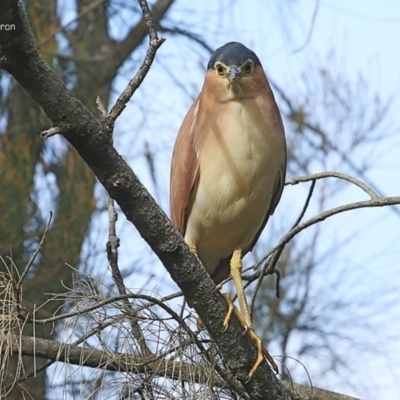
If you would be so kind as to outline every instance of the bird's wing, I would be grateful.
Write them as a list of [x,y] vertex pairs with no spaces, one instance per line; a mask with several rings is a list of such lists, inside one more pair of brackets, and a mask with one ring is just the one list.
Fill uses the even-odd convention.
[[171,166],[170,189],[170,209],[171,221],[181,234],[185,233],[187,218],[187,210],[194,187],[199,168],[199,163],[195,148],[194,137],[194,132],[196,128],[197,118],[197,114],[199,106],[199,97],[190,108],[187,114],[178,133],[173,152]]
[[278,203],[281,197],[284,186],[285,181],[286,167],[286,162],[280,170],[279,174],[278,174],[275,182],[272,196],[270,205],[265,216],[262,224],[259,230],[255,236],[253,240],[243,253],[243,255],[252,250],[254,246],[258,240],[268,221],[269,217],[273,214]]

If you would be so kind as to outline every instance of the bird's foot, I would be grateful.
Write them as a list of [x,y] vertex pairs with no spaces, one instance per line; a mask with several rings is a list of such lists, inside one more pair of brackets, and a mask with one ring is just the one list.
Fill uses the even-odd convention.
[[237,315],[242,326],[242,319],[244,323],[244,321],[233,302],[232,301],[229,294],[225,293],[223,295],[226,300],[228,305],[228,309],[227,313],[223,322],[223,331],[224,333],[227,329],[229,325],[232,315],[233,311]]
[[276,374],[280,373],[277,365],[272,357],[269,353],[267,349],[263,345],[263,343],[260,337],[255,333],[253,328],[248,328],[247,333],[250,337],[255,343],[257,348],[257,357],[255,362],[248,375],[248,380],[250,380],[257,370],[263,361],[265,357]]
[[248,379],[250,380],[257,370],[263,361],[265,357],[277,375],[279,373],[279,369],[277,365],[272,357],[264,346],[262,341],[260,337],[255,333],[253,328],[247,324],[245,320],[231,300],[229,294],[223,294],[228,304],[228,311],[223,323],[223,331],[225,332],[229,325],[233,312],[238,319],[240,324],[244,329],[244,334],[248,334],[253,341],[255,342],[257,350],[257,357],[255,362],[248,375]]

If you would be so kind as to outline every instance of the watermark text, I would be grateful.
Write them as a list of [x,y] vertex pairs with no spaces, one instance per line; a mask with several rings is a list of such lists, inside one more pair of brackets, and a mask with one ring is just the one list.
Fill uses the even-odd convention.
[[16,28],[15,24],[0,24],[0,31],[12,31],[16,30]]

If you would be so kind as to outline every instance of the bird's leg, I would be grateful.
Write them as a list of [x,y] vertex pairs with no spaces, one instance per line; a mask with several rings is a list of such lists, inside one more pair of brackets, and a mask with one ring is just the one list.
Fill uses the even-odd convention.
[[261,339],[255,333],[253,328],[251,319],[246,299],[241,275],[242,267],[242,258],[240,250],[235,250],[232,257],[230,265],[231,267],[231,273],[235,286],[237,294],[241,312],[239,313],[229,297],[229,295],[225,296],[227,300],[229,308],[223,324],[226,330],[233,312],[238,318],[240,324],[246,328],[246,332],[256,344],[257,350],[257,358],[249,373],[249,379],[253,376],[259,366],[263,361],[265,355],[276,373],[279,371],[277,366],[273,359],[264,347]]
[[242,258],[240,250],[235,250],[231,259],[230,265],[231,269],[231,274],[233,279],[237,294],[238,300],[240,307],[241,314],[245,322],[246,329],[252,329],[252,324],[250,315],[245,295],[244,290],[241,274],[243,264],[242,263]]

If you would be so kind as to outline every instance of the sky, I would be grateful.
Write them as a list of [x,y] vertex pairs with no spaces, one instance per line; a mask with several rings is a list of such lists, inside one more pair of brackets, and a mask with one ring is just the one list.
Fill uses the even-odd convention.
[[[400,8],[395,0],[374,1],[370,0],[320,0],[296,0],[263,2],[254,0],[225,1],[215,2],[177,2],[169,16],[171,20],[179,20],[204,38],[209,45],[216,48],[231,40],[241,41],[257,53],[269,77],[290,94],[299,93],[307,86],[308,74],[314,74],[317,68],[335,68],[341,71],[340,79],[344,77],[354,84],[361,76],[381,99],[393,98],[387,120],[391,123],[381,131],[392,134],[384,142],[349,155],[356,165],[369,153],[374,167],[364,176],[384,195],[400,196],[400,159],[398,155],[400,144],[400,95],[400,54],[397,49],[400,36]],[[400,313],[395,311],[400,299],[400,281],[398,274],[400,255],[400,206],[398,214],[389,209],[364,210],[343,214],[321,224],[320,258],[337,244],[346,243],[335,256],[329,256],[325,262],[325,273],[314,279],[314,295],[323,297],[321,304],[329,304],[329,299],[339,296],[348,301],[357,296],[363,300],[355,314],[346,314],[346,309],[342,310],[344,322],[351,324],[346,334],[377,346],[377,353],[365,353],[354,344],[352,349],[341,343],[343,355],[347,356],[352,372],[345,378],[327,372],[324,377],[318,376],[314,385],[367,399],[398,400],[400,391],[400,367],[397,361],[400,356]],[[169,166],[174,138],[184,116],[201,87],[209,54],[200,47],[193,49],[191,42],[168,36],[146,80],[129,104],[117,126],[115,141],[117,147],[167,213]],[[275,218],[289,229],[296,213],[301,207],[305,192],[304,187],[286,188]],[[122,238],[120,251],[127,268],[140,260],[132,256],[132,243],[139,254],[146,248],[134,229],[120,218],[118,235]],[[340,194],[326,201],[325,208],[365,199],[365,194],[348,186]],[[173,292],[177,288],[159,264],[156,273],[158,278],[150,289],[164,294]],[[154,185],[142,151],[146,143],[158,155],[155,161],[158,184]],[[311,359],[304,362],[311,375],[318,375],[318,363]],[[124,70],[124,76],[115,89],[116,93],[125,86],[133,71]],[[352,173],[335,160],[326,160],[326,166],[333,166],[341,172]],[[338,281],[335,293],[331,293],[332,285],[326,286],[327,280]],[[315,110],[324,124],[324,110],[315,106]],[[316,204],[305,217],[315,216]],[[293,342],[293,352],[301,341],[300,337]],[[296,209],[293,215],[286,214],[287,207]],[[315,163],[315,172],[321,172],[321,163]],[[97,224],[107,226],[106,220],[100,219]],[[355,93],[354,97],[365,96],[365,92]],[[187,60],[196,53],[197,61]],[[149,103],[149,98],[154,98],[154,92],[158,100]],[[88,247],[98,240],[91,237]],[[301,238],[307,243],[307,234],[302,234]],[[342,138],[346,132],[337,132]]]

